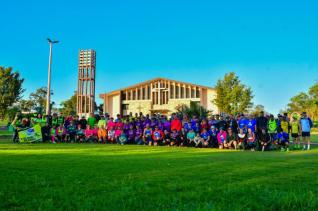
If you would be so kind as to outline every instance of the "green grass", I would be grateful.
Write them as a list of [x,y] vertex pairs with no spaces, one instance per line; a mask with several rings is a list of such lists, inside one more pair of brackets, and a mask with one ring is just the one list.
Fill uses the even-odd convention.
[[103,209],[108,210],[196,210],[252,210],[259,209],[274,210],[309,209],[313,210],[318,207],[318,147],[308,152],[294,151],[288,153],[274,152],[244,152],[222,151],[211,149],[180,148],[137,146],[98,145],[92,144],[32,144],[28,145],[16,144],[0,141],[0,209],[27,210],[39,209],[44,210],[74,210],[78,209],[85,210]]
[[0,130],[0,136],[3,135],[12,135],[12,132],[11,132],[7,130]]

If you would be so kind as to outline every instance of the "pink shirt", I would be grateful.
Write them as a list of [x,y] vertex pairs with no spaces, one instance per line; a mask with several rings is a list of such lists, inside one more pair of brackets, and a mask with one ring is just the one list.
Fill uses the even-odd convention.
[[120,130],[116,130],[115,133],[115,137],[119,137],[121,135],[122,131]]
[[107,125],[107,129],[113,128],[114,129],[116,125],[117,124],[111,121],[108,121]]
[[96,128],[92,129],[93,130],[93,134],[94,136],[98,136],[98,129],[94,129]]
[[85,136],[87,137],[95,135],[94,134],[94,130],[90,129],[86,129],[85,132]]
[[225,140],[226,142],[227,134],[224,130],[223,133],[219,132],[217,136],[218,142],[220,144],[222,144]]

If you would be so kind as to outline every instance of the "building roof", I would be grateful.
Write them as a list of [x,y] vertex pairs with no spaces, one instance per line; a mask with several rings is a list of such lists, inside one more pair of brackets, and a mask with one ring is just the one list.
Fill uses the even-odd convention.
[[201,85],[199,85],[187,82],[179,81],[166,78],[160,77],[159,77],[149,80],[136,84],[130,86],[115,90],[112,91],[104,94],[100,94],[100,98],[103,98],[104,95],[112,95],[120,93],[120,91],[126,90],[127,89],[131,89],[140,86],[148,84],[152,82],[154,82],[160,80],[164,80],[177,83],[182,83],[187,85],[196,86],[202,88],[209,89],[213,89],[215,88]]

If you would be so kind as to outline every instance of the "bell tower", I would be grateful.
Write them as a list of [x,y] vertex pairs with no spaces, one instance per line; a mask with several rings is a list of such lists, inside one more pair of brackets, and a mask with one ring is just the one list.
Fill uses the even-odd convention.
[[91,113],[94,113],[95,107],[94,109],[95,101],[95,87],[96,65],[96,53],[94,50],[90,49],[88,50],[81,50],[79,51],[78,62],[78,78],[77,101],[77,114],[81,116],[83,115],[87,116]]

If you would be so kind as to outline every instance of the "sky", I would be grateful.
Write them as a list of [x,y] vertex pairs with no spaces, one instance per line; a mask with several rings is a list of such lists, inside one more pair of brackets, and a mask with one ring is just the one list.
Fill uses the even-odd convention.
[[98,94],[117,89],[156,77],[162,77],[209,86],[214,86],[219,79],[229,72],[235,72],[244,84],[251,87],[255,96],[254,104],[263,104],[267,111],[276,114],[281,109],[285,108],[290,98],[302,91],[307,91],[318,79],[318,1],[268,0],[264,1],[246,0],[236,1],[225,0],[221,1],[209,0],[155,0],[107,0],[103,1],[61,0],[50,1],[40,0],[0,0],[1,9],[0,26],[0,65],[13,68],[19,71],[24,79],[25,98],[38,87],[46,86],[49,48],[46,38],[56,39],[61,41],[53,47],[52,79],[53,99],[57,104],[71,97],[77,87],[77,56],[80,49],[96,49],[96,101],[101,104]]

